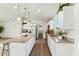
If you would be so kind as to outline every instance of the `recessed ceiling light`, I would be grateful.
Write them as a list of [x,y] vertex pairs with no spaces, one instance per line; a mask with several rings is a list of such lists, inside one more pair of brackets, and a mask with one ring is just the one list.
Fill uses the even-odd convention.
[[21,17],[17,17],[17,20],[21,20]]
[[38,9],[38,13],[39,12],[42,10]]
[[14,6],[14,8],[19,8],[16,6]]

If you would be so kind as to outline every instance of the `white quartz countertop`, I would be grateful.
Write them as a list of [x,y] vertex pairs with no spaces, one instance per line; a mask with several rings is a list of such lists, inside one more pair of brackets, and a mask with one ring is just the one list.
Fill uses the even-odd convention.
[[0,39],[0,44],[4,44],[13,42],[22,43],[26,42],[32,37],[29,33],[27,37],[21,36],[14,37],[12,38],[8,38]]
[[59,39],[59,38],[54,36],[54,37],[49,35],[54,42],[57,43],[72,43],[73,45],[74,41],[74,40],[70,38],[64,39]]
[[60,39],[57,37],[51,37],[54,42],[59,43],[74,43],[74,41],[70,38],[64,39]]

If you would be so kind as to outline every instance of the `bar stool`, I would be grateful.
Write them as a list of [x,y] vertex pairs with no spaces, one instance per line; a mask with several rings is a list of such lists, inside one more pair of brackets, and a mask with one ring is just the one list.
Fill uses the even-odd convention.
[[3,44],[0,44],[0,56],[2,56],[3,46]]
[[9,43],[4,43],[6,44],[3,44],[2,56],[9,56]]

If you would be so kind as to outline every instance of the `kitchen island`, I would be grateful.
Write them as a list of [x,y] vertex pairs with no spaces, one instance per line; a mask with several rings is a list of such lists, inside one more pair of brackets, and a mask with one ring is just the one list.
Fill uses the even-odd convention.
[[0,44],[4,44],[2,45],[8,44],[8,55],[11,56],[29,56],[30,53],[35,43],[35,37],[34,37],[30,34],[26,35],[28,36],[24,36],[24,35],[11,38],[6,39],[2,39],[0,40]]

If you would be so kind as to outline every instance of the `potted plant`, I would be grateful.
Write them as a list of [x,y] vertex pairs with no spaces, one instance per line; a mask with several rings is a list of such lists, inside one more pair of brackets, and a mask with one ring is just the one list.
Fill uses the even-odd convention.
[[58,9],[57,13],[57,15],[59,11],[63,11],[63,7],[65,6],[69,6],[73,4],[67,3],[63,3],[65,4],[61,4]]
[[[0,34],[4,31],[4,27],[2,26],[0,26]],[[0,37],[1,39],[1,35]]]
[[59,32],[58,33],[59,39],[65,39],[67,37],[63,36],[68,33],[66,32],[61,31]]

